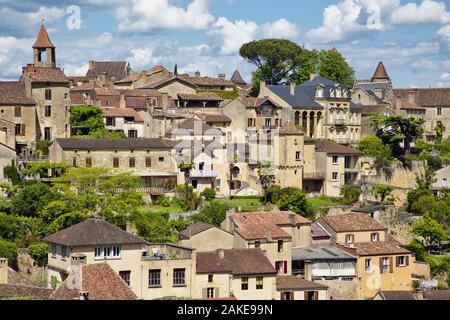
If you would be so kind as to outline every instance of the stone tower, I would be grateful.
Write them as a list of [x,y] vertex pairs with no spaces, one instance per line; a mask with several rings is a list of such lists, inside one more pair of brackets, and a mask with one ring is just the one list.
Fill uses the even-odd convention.
[[33,46],[34,62],[35,67],[41,67],[56,68],[56,62],[55,47],[51,41],[48,34],[43,21],[42,22],[36,41]]

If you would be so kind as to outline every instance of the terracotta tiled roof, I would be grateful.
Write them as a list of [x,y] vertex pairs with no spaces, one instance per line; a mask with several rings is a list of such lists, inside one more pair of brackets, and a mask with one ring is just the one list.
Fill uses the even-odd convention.
[[204,93],[200,94],[178,94],[178,98],[182,100],[195,101],[222,101],[224,100],[217,95],[218,94],[212,93]]
[[95,79],[102,74],[106,74],[107,78],[110,79],[120,80],[126,77],[128,72],[127,67],[128,69],[128,63],[125,61],[91,61],[92,67],[87,72],[85,78],[88,79]]
[[301,291],[310,290],[327,290],[328,288],[327,286],[314,282],[310,281],[297,277],[289,275],[283,276],[279,275],[281,276],[277,276],[276,281],[277,291],[288,290],[303,290]]
[[88,91],[93,90],[99,88],[101,88],[94,82],[85,82],[87,83],[82,83],[81,85],[74,87],[73,86],[70,90],[71,92],[84,91]]
[[27,96],[24,85],[20,82],[16,81],[8,82],[0,81],[0,105],[9,105],[13,106],[18,105],[35,105],[35,100]]
[[230,122],[233,120],[230,118],[222,113],[212,113],[196,112],[195,115],[196,115],[202,120],[209,123],[217,123]]
[[359,151],[355,149],[342,145],[336,143],[328,140],[316,140],[315,144],[315,148],[316,152],[325,152],[328,154],[336,154],[355,155],[359,155],[363,154]]
[[292,212],[254,212],[252,213],[236,213],[231,215],[230,218],[235,226],[235,232],[237,233],[246,240],[254,240],[271,238],[276,239],[291,239],[291,236],[279,226],[286,226],[291,225],[290,217],[294,217],[296,225],[307,224],[311,224],[311,221]]
[[212,86],[223,87],[221,86],[230,87],[234,87],[234,83],[233,82],[226,79],[219,78],[205,77],[192,77],[184,75],[180,75],[179,77],[197,86]]
[[56,48],[55,47],[51,41],[46,29],[43,23],[42,23],[40,27],[40,28],[36,41],[33,46],[34,49],[52,48]]
[[60,244],[72,247],[77,246],[97,245],[130,244],[143,244],[146,242],[138,237],[102,220],[89,219],[80,223],[58,232],[48,236],[42,240],[46,242]]
[[67,278],[55,291],[51,296],[52,299],[63,300],[68,300],[79,299],[81,293],[88,292],[88,300],[132,300],[137,299],[137,297],[130,288],[108,264],[104,263],[99,263],[97,264],[83,265],[70,274]]
[[45,82],[66,83],[70,83],[69,79],[65,76],[64,72],[59,68],[34,67],[34,66],[27,69],[27,74],[30,78],[32,82]]
[[279,135],[304,135],[304,132],[300,129],[295,126],[291,121],[289,121],[283,125],[280,129]]
[[[222,273],[229,273],[235,275],[258,275],[271,274],[275,275],[276,271],[261,249],[231,249],[229,250],[219,250],[212,252],[201,252],[197,253],[197,265],[196,272],[199,274]],[[223,257],[219,256],[221,251],[223,253]]]
[[424,291],[424,298],[427,300],[445,300],[450,301],[450,290],[432,290],[430,291]]
[[177,76],[171,75],[167,77],[149,84],[142,87],[142,89],[157,89],[163,86],[172,82],[173,81],[178,81],[192,88],[196,89],[197,87],[196,85],[186,79],[179,76]]
[[11,268],[8,268],[8,284],[18,286],[26,286],[31,287],[36,286],[32,281],[27,278]]
[[331,237],[329,233],[322,227],[318,221],[317,221],[313,223],[311,227],[312,234],[312,238],[315,239],[330,239]]
[[49,298],[53,291],[54,290],[35,286],[22,286],[6,284],[0,284],[0,298],[6,298],[11,299],[24,298],[29,299],[44,300]]
[[[186,135],[187,131],[195,135],[206,135],[210,136],[225,135],[220,129],[213,128],[201,120],[197,120],[193,118],[189,118],[179,124],[177,129],[168,131],[167,134],[174,134],[175,136]],[[196,132],[197,128],[202,130],[200,132]]]
[[164,71],[168,72],[168,70],[163,66],[155,66],[153,67],[149,70],[147,74],[149,75],[154,74],[159,72]]
[[140,114],[138,112],[131,108],[102,108],[103,115],[107,117],[133,117],[135,122],[142,122],[144,121]]
[[318,220],[321,224],[324,222],[336,232],[350,232],[373,231],[378,231],[387,230],[384,226],[373,219],[366,214],[354,213],[349,214],[331,216],[327,216],[323,217]]
[[382,61],[380,61],[376,69],[372,78],[372,80],[387,80],[391,78],[388,75],[384,65]]
[[200,222],[196,223],[191,226],[180,232],[180,235],[181,239],[190,239],[190,237],[194,236],[204,231],[205,231],[215,227],[214,226],[203,222]]
[[380,297],[384,300],[391,301],[401,301],[416,300],[415,292],[411,291],[380,291],[379,293]]
[[356,243],[350,247],[351,246],[337,245],[337,246],[353,255],[360,255],[364,256],[369,255],[367,256],[374,255],[386,255],[407,254],[411,254],[411,252],[398,245],[399,244],[389,241],[382,241],[378,242],[372,242]]
[[237,70],[235,70],[231,78],[231,80],[233,83],[241,85],[244,84],[244,85],[247,84],[245,80],[244,81],[239,71]]

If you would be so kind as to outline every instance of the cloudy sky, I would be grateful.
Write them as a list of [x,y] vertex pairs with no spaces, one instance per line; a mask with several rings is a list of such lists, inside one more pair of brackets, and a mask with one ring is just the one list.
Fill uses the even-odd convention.
[[161,64],[172,70],[176,62],[181,72],[192,73],[199,69],[203,74],[213,76],[220,72],[230,76],[234,69],[239,69],[248,81],[254,67],[240,58],[238,54],[239,47],[244,43],[252,40],[270,37],[288,38],[308,48],[326,49],[337,47],[355,69],[359,79],[370,78],[378,61],[383,59],[396,87],[409,87],[450,86],[450,1],[414,0],[241,0],[20,0],[0,0],[0,79],[13,80],[19,77],[22,65],[32,62],[32,46],[42,19],[44,19],[52,40],[57,47],[57,62],[65,71],[67,75],[84,75],[89,60],[128,60],[134,70],[140,71]]

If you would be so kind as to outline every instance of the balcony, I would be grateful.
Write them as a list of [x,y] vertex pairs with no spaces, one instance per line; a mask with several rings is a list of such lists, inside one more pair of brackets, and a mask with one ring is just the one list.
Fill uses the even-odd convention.
[[361,171],[360,169],[356,168],[347,168],[346,166],[345,171],[345,173],[355,174],[359,174]]
[[216,178],[218,177],[218,173],[216,171],[206,170],[192,170],[190,174],[190,177],[193,178]]

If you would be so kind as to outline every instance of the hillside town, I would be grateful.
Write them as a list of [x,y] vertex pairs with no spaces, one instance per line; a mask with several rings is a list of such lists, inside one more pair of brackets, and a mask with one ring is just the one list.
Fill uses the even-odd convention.
[[[158,64],[147,70],[134,70],[128,61],[89,61],[87,74],[68,74],[57,64],[59,51],[42,21],[30,53],[30,63],[24,66],[19,80],[0,82],[0,299],[75,300],[450,300],[450,191],[450,88],[398,88],[389,75],[389,66],[380,60],[371,79],[354,79],[344,83],[315,70],[297,81],[275,81],[266,75],[249,84],[238,70],[229,75],[179,74],[177,65],[173,70]],[[336,48],[325,52],[345,62]],[[269,39],[275,47],[285,40]]]

